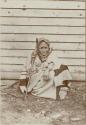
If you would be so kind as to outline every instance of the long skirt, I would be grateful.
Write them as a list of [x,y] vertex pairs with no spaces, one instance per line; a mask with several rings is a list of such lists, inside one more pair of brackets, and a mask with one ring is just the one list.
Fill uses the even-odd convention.
[[[57,88],[59,88],[60,89],[59,94],[60,98],[62,98],[62,99],[66,96],[68,89],[69,86],[70,88],[71,84],[70,80],[72,80],[72,77],[70,72],[67,66],[65,65],[61,65],[60,68],[53,71],[50,71],[49,76],[50,74],[50,79],[48,81],[44,81],[42,77],[42,73],[41,69],[38,73],[34,74],[28,82],[26,90],[28,91],[26,92],[32,92],[30,93],[36,96],[47,98],[49,98],[56,99],[57,97]],[[20,89],[21,88],[24,86],[20,85]]]

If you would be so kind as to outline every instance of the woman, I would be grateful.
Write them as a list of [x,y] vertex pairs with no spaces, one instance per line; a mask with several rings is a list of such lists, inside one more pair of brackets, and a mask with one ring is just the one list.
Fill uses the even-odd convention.
[[[36,39],[36,49],[32,52],[31,59],[29,62],[27,58],[27,64],[26,64],[24,69],[26,74],[21,74],[20,79],[20,90],[23,92],[31,92],[33,95],[41,97],[50,98],[56,99],[58,94],[57,93],[57,88],[59,88],[59,95],[61,99],[64,99],[66,97],[67,93],[67,92],[69,89],[70,82],[68,81],[73,79],[72,78],[67,66],[61,63],[55,54],[50,47],[49,42],[47,39],[41,38],[40,39]],[[24,85],[24,82],[27,78],[28,80],[27,85]]]

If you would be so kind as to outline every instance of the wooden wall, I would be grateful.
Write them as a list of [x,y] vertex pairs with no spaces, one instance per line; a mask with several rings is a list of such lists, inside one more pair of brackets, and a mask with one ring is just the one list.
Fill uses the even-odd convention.
[[19,75],[22,70],[22,67],[25,62],[26,58],[29,53],[29,56],[33,48],[34,50],[36,37],[41,38],[39,37],[43,37],[49,39],[51,43],[51,45],[59,58],[65,62],[68,65],[74,79],[77,80],[85,80],[85,4],[84,0],[65,0],[61,1],[55,0],[44,0],[46,1],[40,0],[41,1],[33,0],[1,0],[0,8],[0,50],[1,48],[0,57],[0,71],[2,80],[7,79],[18,79]]

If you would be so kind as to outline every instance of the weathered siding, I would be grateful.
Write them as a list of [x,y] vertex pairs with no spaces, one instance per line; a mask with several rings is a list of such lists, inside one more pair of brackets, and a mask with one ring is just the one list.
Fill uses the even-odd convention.
[[84,0],[65,0],[61,1],[53,0],[40,1],[32,0],[34,1],[28,0],[13,0],[15,1],[9,0],[2,0],[0,6],[0,32],[1,30],[0,34],[1,38],[0,45],[1,50],[0,55],[1,60],[0,65],[2,79],[18,79],[20,73],[22,69],[22,67],[25,62],[26,58],[29,53],[30,56],[31,50],[34,50],[36,37],[44,37],[50,40],[51,45],[59,58],[68,65],[71,72],[75,80],[85,80],[85,4]]

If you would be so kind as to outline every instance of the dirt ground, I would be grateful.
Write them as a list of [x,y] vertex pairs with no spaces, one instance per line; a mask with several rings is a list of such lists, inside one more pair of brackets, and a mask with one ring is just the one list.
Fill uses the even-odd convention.
[[85,100],[85,83],[75,83],[77,84],[73,84],[72,88],[68,94],[68,97],[64,100],[57,100],[41,98],[34,96],[30,94],[25,98],[18,90],[16,85],[12,86],[14,87],[5,88],[1,87],[1,108],[1,121],[0,125],[86,125],[85,116],[85,111],[86,107]]

